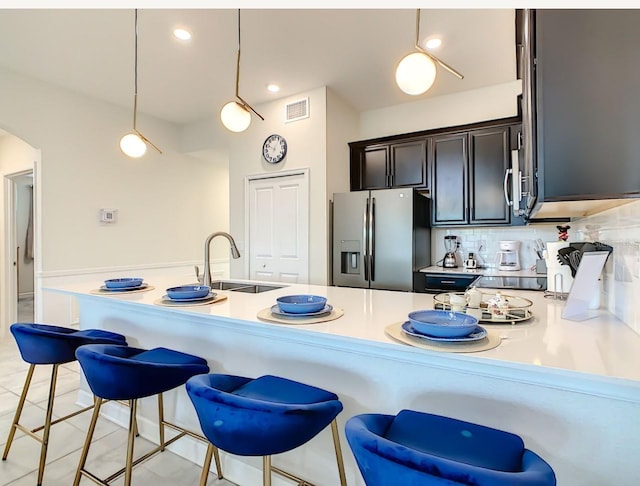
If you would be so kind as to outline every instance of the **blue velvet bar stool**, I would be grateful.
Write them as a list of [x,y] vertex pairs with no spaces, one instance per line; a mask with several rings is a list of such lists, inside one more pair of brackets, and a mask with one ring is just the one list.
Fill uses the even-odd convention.
[[[162,393],[183,385],[192,376],[208,372],[209,368],[206,361],[200,357],[161,347],[148,350],[126,346],[106,345],[88,345],[77,348],[76,355],[89,385],[96,398],[96,403],[74,481],[74,486],[78,485],[83,474],[97,483],[105,485],[125,473],[124,485],[130,486],[133,467],[158,452],[164,451],[166,447],[180,438],[188,435],[206,442],[206,438],[165,420]],[[101,406],[104,400],[128,400],[130,405],[129,429],[125,467],[105,479],[101,479],[84,468]],[[158,396],[159,434],[159,445],[144,455],[134,460],[135,419],[138,399],[154,395]],[[165,441],[165,425],[180,433]],[[217,450],[214,450],[219,478],[222,478]]]
[[346,422],[345,432],[358,466],[367,486],[380,486],[399,483],[404,486],[431,485],[521,486],[551,486],[556,484],[555,474],[550,466],[532,451],[525,449],[522,438],[514,434],[483,426],[446,417],[409,410],[403,410],[396,415],[368,414],[354,416]]
[[271,471],[302,484],[310,484],[295,476],[271,465],[271,455],[292,450],[306,443],[331,424],[341,486],[346,485],[343,461],[340,446],[336,417],[344,408],[335,393],[280,377],[267,375],[254,379],[238,376],[219,374],[193,376],[186,382],[186,388],[196,410],[203,433],[210,442],[201,478],[200,485],[205,486],[212,453],[217,448],[240,456],[263,456],[263,486],[271,486]]
[[[97,343],[126,344],[126,338],[119,334],[103,330],[91,329],[79,331],[75,329],[51,325],[32,323],[15,323],[10,326],[10,330],[16,341],[23,360],[30,364],[14,418],[5,447],[2,459],[6,461],[17,429],[42,443],[41,448],[37,485],[42,483],[51,426],[93,408],[92,405],[54,420],[52,418],[56,383],[59,366],[76,360],[75,352],[78,347],[86,344]],[[53,365],[49,389],[49,393],[44,425],[29,430],[19,422],[36,365]],[[42,438],[35,433],[42,431]]]

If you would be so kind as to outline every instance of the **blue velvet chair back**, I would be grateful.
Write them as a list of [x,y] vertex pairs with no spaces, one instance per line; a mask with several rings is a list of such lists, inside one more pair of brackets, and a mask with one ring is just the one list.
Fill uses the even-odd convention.
[[524,486],[551,486],[556,484],[555,475],[550,466],[536,454],[524,448],[521,438],[513,434],[471,423],[440,416],[407,410],[403,410],[397,416],[376,414],[357,415],[348,420],[345,427],[346,436],[367,486],[380,486],[392,484],[407,486],[427,485]]
[[59,364],[76,361],[75,352],[78,347],[83,345],[104,343],[126,345],[126,336],[104,330],[92,329],[79,331],[74,329],[51,325],[32,323],[15,323],[9,327],[14,337],[24,361],[33,364]]
[[113,400],[130,400],[155,395],[172,389],[183,384],[192,376],[208,372],[209,368],[205,360],[195,356],[163,348],[147,350],[126,346],[104,345],[88,345],[77,348],[76,354],[93,394],[101,398]]
[[236,376],[212,374],[196,376],[187,381],[186,387],[197,413],[204,435],[218,448],[234,454],[246,456],[266,456],[291,450],[307,442],[327,426],[339,414],[343,407],[335,394],[318,388],[269,375],[254,379]]

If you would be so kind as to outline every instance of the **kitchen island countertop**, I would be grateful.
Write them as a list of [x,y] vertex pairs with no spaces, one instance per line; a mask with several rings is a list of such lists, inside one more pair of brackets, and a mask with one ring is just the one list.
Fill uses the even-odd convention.
[[[243,293],[235,291],[215,291],[229,298],[221,302],[210,305],[174,308],[160,307],[153,303],[165,294],[164,289],[180,283],[173,279],[154,278],[150,283],[156,288],[148,292],[128,294],[122,293],[94,295],[89,292],[97,285],[74,285],[49,290],[95,299],[116,301],[132,309],[146,307],[155,311],[175,313],[224,322],[239,321],[253,329],[260,329],[266,332],[291,331],[300,334],[312,333],[337,342],[359,344],[374,343],[379,347],[423,354],[423,350],[418,350],[396,341],[385,334],[384,330],[387,325],[405,320],[408,313],[415,310],[433,308],[433,295],[400,292],[297,284],[258,294]],[[503,342],[495,349],[467,355],[450,353],[443,356],[458,360],[478,359],[499,364],[538,370],[544,368],[591,374],[606,377],[640,381],[640,336],[610,313],[601,309],[599,317],[581,322],[570,321],[560,318],[565,302],[546,298],[542,292],[507,290],[500,290],[503,294],[520,296],[532,301],[533,319],[514,324],[480,324],[500,334]],[[345,315],[334,321],[299,326],[270,323],[257,318],[258,311],[273,306],[277,297],[290,294],[314,294],[326,296],[330,304],[344,310]],[[492,292],[490,288],[482,292]]]
[[[433,295],[297,284],[254,295],[231,291],[220,292],[228,298],[216,304],[187,307],[161,307],[156,304],[166,288],[184,283],[175,278],[148,278],[154,290],[132,294],[94,295],[95,284],[67,284],[45,289],[73,297],[79,303],[81,327],[107,328],[125,334],[133,345],[148,348],[162,345],[206,357],[213,371],[252,376],[275,373],[337,392],[344,404],[344,419],[359,413],[397,413],[402,407],[428,411],[519,433],[527,446],[545,458],[557,473],[559,484],[572,485],[631,484],[640,481],[640,473],[634,465],[639,451],[636,428],[627,426],[640,415],[640,335],[603,309],[599,317],[578,323],[560,318],[564,302],[544,298],[543,292],[515,291],[502,292],[532,300],[532,319],[515,324],[481,324],[502,338],[501,344],[493,349],[470,354],[430,351],[402,344],[384,333],[388,325],[403,321],[411,310],[433,308]],[[345,312],[337,320],[305,325],[268,323],[257,318],[257,312],[272,306],[278,296],[292,294],[316,294],[326,296],[329,303]],[[321,485],[336,484],[335,472],[320,461],[307,459],[304,452],[292,452],[279,459],[284,466]],[[241,465],[228,479],[240,484],[253,484],[260,471],[243,458],[226,458]],[[176,399],[176,412],[195,428],[199,427],[187,398]],[[352,485],[364,485],[346,446],[347,482]],[[331,460],[331,448],[309,445],[325,462]]]

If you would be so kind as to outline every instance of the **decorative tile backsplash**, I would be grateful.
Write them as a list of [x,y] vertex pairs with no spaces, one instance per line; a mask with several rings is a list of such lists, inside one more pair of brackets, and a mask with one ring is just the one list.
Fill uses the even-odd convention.
[[557,241],[558,231],[555,224],[534,224],[529,226],[511,227],[485,227],[440,229],[434,228],[432,232],[432,264],[436,264],[443,259],[445,253],[444,240],[444,235],[456,235],[460,244],[459,255],[460,259],[466,259],[470,252],[474,253],[480,265],[489,268],[497,266],[496,256],[499,249],[499,240],[515,240],[521,242],[519,253],[521,268],[525,269],[533,266],[538,258],[535,252],[535,240],[539,238],[544,242]]
[[603,274],[603,292],[601,300],[613,314],[632,328],[636,333],[640,334],[640,312],[639,308],[640,286],[640,201],[635,201],[603,212],[596,215],[571,222],[570,234],[575,233],[577,241],[599,241],[612,246],[614,250],[605,267]]
[[[604,268],[601,301],[603,306],[640,335],[640,200],[634,200],[629,203],[595,215],[575,220],[569,223],[569,241],[598,241],[612,246],[615,250]],[[519,255],[522,269],[530,268],[536,263],[535,240],[540,237],[544,243],[558,240],[557,224],[534,224],[523,227],[489,227],[432,229],[432,264],[436,264],[445,256],[444,235],[456,235],[461,243],[459,254],[460,258],[466,258],[469,252],[473,252],[478,258],[480,263],[487,267],[495,267],[499,240],[516,240],[521,242]]]

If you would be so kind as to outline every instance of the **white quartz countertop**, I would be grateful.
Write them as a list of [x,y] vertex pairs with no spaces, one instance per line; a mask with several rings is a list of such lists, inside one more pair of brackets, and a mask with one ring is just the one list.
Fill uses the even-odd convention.
[[[640,387],[640,336],[629,327],[605,310],[601,310],[599,317],[580,322],[569,321],[561,318],[564,302],[545,298],[542,292],[508,290],[504,294],[521,296],[533,302],[531,319],[515,324],[480,324],[489,330],[497,332],[502,338],[501,344],[493,349],[475,353],[445,353],[420,349],[396,341],[385,334],[385,327],[393,323],[403,322],[410,311],[433,308],[433,294],[428,294],[296,284],[257,294],[250,294],[231,291],[216,291],[226,295],[227,299],[215,304],[187,307],[160,307],[155,302],[163,296],[166,288],[186,283],[190,279],[162,278],[154,277],[146,281],[155,288],[147,292],[98,295],[91,293],[103,283],[67,285],[44,289],[83,298],[110,300],[109,304],[126,306],[133,312],[143,306],[154,311],[179,313],[217,321],[243,323],[258,332],[277,332],[284,329],[309,339],[308,333],[320,333],[323,341],[338,340],[342,346],[351,344],[360,349],[368,343],[374,349],[400,350],[406,353],[437,354],[451,360],[482,360],[482,363],[509,367],[522,370],[547,370],[551,372],[578,372],[601,378],[635,380]],[[344,315],[336,320],[314,324],[292,325],[265,322],[257,318],[258,312],[275,304],[276,297],[290,294],[314,294],[326,296],[330,304],[344,311]]]

